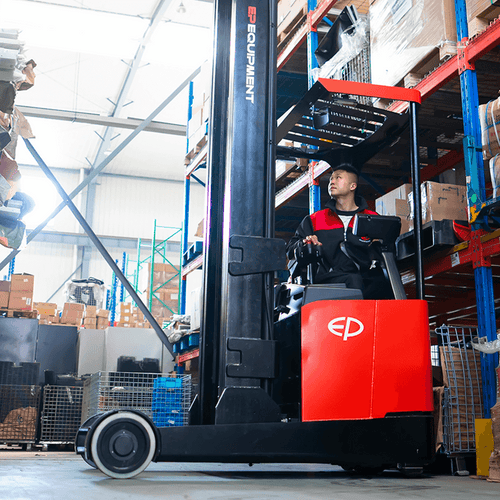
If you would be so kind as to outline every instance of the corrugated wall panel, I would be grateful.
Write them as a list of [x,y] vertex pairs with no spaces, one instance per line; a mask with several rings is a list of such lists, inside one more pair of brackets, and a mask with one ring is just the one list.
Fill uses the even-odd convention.
[[[122,178],[103,177],[99,179],[96,194],[93,229],[97,234],[106,235],[148,238],[152,238],[154,222],[155,218],[158,225],[167,226],[181,227],[184,216],[184,187],[182,182],[169,182]],[[191,187],[190,220],[189,236],[191,241],[197,225],[204,216],[205,192],[204,188],[193,181]],[[160,235],[161,239],[166,236]]]
[[[23,272],[35,275],[34,286],[34,301],[41,302],[45,302],[68,277],[75,270],[74,251],[73,245],[65,245],[46,243],[38,243],[34,240],[16,257],[15,264],[15,272]],[[64,302],[62,289],[51,301],[56,303],[61,307]],[[2,247],[0,254],[1,260],[11,251]],[[8,271],[8,267],[5,267],[0,274],[3,280]]]

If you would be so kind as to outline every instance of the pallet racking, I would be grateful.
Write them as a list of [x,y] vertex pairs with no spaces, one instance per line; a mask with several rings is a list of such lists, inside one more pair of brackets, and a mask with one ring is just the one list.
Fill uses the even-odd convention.
[[[431,324],[438,326],[444,322],[466,326],[471,325],[478,326],[479,335],[491,340],[496,338],[496,324],[495,312],[500,284],[500,274],[496,270],[500,264],[500,230],[490,232],[484,214],[496,206],[497,200],[487,199],[480,147],[481,142],[478,115],[479,96],[493,98],[498,88],[498,82],[488,77],[487,64],[495,66],[498,55],[495,50],[500,42],[500,19],[495,20],[481,33],[469,39],[465,0],[455,0],[458,36],[457,55],[451,56],[413,87],[421,93],[423,104],[420,115],[421,135],[421,179],[423,183],[465,162],[467,180],[469,219],[472,229],[463,242],[453,247],[426,255],[424,261],[425,297],[429,302]],[[302,171],[295,170],[277,181],[276,208],[280,222],[276,228],[278,236],[293,231],[304,215],[305,194],[311,211],[319,204],[319,182],[328,170],[328,165],[312,163]],[[277,62],[278,70],[286,71],[292,60],[292,56],[302,49],[302,56],[313,54],[317,41],[317,28],[335,4],[335,0],[308,0],[309,10],[306,21],[296,32],[279,54]],[[395,157],[389,161],[379,155],[363,177],[375,193],[383,194],[389,189],[397,186],[396,179],[404,180],[406,171],[393,165],[402,159]],[[496,398],[494,367],[498,364],[498,355],[481,355],[483,381],[484,413],[487,418]],[[414,296],[415,272],[411,265],[403,265],[402,276],[409,297]],[[207,145],[186,166],[185,173],[188,185],[190,175],[205,162],[207,152]],[[203,263],[200,257],[182,269],[182,279]],[[389,104],[388,109],[397,112],[404,112],[408,103],[394,102]],[[381,165],[391,173],[376,181],[372,178]],[[439,134],[438,129],[450,129],[450,138]],[[306,40],[308,46],[305,54],[301,47]],[[312,68],[312,58],[309,56],[308,73]],[[484,91],[478,94],[478,71],[480,88]],[[289,203],[294,197],[298,203]],[[457,94],[459,99],[449,99]],[[442,113],[448,109],[449,116]],[[286,213],[279,210],[287,207]]]

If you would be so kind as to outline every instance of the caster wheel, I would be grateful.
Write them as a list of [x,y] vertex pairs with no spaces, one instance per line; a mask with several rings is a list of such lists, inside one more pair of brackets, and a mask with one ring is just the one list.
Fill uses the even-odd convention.
[[92,436],[90,446],[91,458],[99,470],[112,478],[123,479],[131,478],[139,474],[150,464],[156,449],[156,438],[149,422],[138,414],[124,411],[115,413],[104,419],[98,424]]
[[90,454],[90,450],[88,446],[86,446],[86,442],[89,430],[94,422],[101,416],[99,414],[91,417],[84,422],[81,426],[77,432],[75,439],[75,452],[82,457],[85,462],[93,468],[97,468],[96,464],[93,461]]

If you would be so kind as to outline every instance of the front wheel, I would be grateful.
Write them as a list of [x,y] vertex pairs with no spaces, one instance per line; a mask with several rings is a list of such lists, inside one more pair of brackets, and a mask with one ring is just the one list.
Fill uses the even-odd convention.
[[92,459],[99,470],[112,478],[123,479],[131,478],[142,472],[150,463],[155,453],[157,441],[150,423],[139,414],[125,411],[112,414],[101,421],[96,428],[91,438],[90,446]]

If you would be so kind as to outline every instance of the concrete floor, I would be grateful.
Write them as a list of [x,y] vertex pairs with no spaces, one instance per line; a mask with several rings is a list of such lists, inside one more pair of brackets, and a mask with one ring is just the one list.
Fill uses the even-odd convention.
[[316,500],[330,499],[341,500],[376,500],[409,499],[457,500],[500,499],[500,484],[464,477],[456,477],[444,475],[428,475],[418,478],[406,478],[397,472],[387,471],[380,476],[362,477],[348,473],[337,467],[305,464],[293,465],[236,465],[196,463],[166,463],[152,464],[136,478],[127,480],[114,480],[91,468],[79,457],[70,452],[28,452],[0,450],[0,498],[12,500],[52,500],[56,499],[73,500],[169,499],[190,500],[206,499],[243,500],[257,499]]

